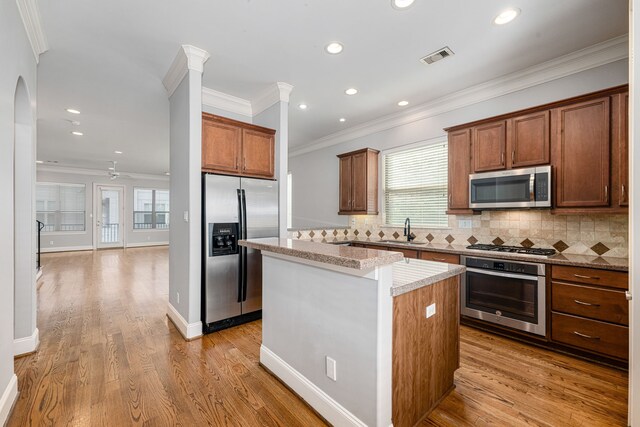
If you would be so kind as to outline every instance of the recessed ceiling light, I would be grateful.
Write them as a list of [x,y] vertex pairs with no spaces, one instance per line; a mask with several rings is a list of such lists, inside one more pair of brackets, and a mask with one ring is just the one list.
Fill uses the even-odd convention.
[[165,172],[165,175],[170,176],[170,172]]
[[298,105],[299,109],[304,110],[306,110],[308,108],[307,104],[302,103]]
[[515,8],[511,8],[505,10],[495,17],[493,21],[494,25],[503,25],[508,23],[514,20],[520,13],[520,9]]
[[67,108],[66,111],[73,114],[80,114],[80,111],[75,109],[69,108]]
[[121,151],[116,150],[116,151],[113,152],[116,154],[123,154],[123,152]]
[[396,104],[399,106],[404,107],[402,106],[406,106],[410,103],[408,101],[404,100],[402,101],[400,101]]
[[398,10],[402,10],[406,9],[411,6],[414,2],[416,0],[392,0],[391,3],[393,8],[397,9]]
[[341,43],[337,42],[330,42],[325,48],[326,52],[330,54],[338,54],[342,52],[344,47]]
[[358,90],[354,88],[350,88],[346,90],[345,89],[345,94],[350,95],[354,95],[358,93]]
[[341,118],[340,117],[339,122],[346,122],[346,118]]
[[42,164],[45,162],[41,160],[36,160],[36,163],[38,164]]
[[76,136],[83,136],[83,133],[78,131],[74,131],[70,133]]

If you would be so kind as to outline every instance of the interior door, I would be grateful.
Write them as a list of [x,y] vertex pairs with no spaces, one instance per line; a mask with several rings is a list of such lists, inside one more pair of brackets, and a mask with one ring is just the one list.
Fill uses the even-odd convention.
[[[244,192],[246,211],[246,238],[278,237],[278,185],[276,181],[243,178],[241,186]],[[262,260],[260,251],[246,248],[246,272],[245,297],[242,308],[243,314],[259,310],[262,306]]]
[[96,246],[98,249],[103,248],[107,248],[124,247],[124,242],[123,236],[124,232],[124,221],[123,188],[112,186],[97,186],[97,208],[95,221],[97,242]]

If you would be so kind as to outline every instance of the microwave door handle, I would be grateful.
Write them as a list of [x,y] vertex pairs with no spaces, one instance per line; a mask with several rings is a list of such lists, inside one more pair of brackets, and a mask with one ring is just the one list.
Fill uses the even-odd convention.
[[539,276],[531,275],[524,275],[508,273],[488,270],[471,268],[467,267],[466,271],[480,274],[484,274],[494,276],[510,278],[517,279],[533,281],[537,281]]
[[535,202],[535,173],[531,173],[533,174],[530,174],[530,181],[529,186],[530,184],[530,200],[531,202]]

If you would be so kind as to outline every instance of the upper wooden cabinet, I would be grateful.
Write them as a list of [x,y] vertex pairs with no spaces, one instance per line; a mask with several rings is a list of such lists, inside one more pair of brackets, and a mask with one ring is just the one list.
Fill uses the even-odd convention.
[[552,131],[553,145],[552,162],[555,173],[555,208],[600,207],[610,206],[610,157],[611,147],[610,124],[610,96],[561,107],[552,110]]
[[472,128],[473,162],[473,168],[474,172],[490,171],[504,169],[506,166],[505,158],[506,144],[506,121],[496,122],[485,124]]
[[338,214],[342,215],[353,214],[378,214],[378,157],[379,151],[368,148],[364,149],[339,155],[338,154],[340,175],[339,180],[339,210]]
[[202,171],[233,175],[274,179],[275,167],[275,130],[241,122],[203,112],[202,121]]
[[628,207],[629,199],[629,170],[628,166],[629,160],[628,115],[629,117],[629,95],[627,91],[626,93],[617,94],[612,97],[612,146],[613,150],[612,163],[612,207]]
[[459,214],[469,213],[469,175],[471,171],[471,129],[464,129],[456,131],[449,132],[448,139],[448,209],[447,213],[452,214],[461,213]]
[[529,167],[539,165],[549,164],[550,160],[550,128],[549,111],[543,111],[512,118],[507,121],[507,160],[508,168],[514,168]]

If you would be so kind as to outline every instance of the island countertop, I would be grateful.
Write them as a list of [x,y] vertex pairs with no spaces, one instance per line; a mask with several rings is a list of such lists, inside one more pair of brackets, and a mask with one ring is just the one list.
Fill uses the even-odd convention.
[[258,238],[260,239],[239,240],[239,244],[253,249],[285,255],[312,261],[361,270],[387,265],[403,260],[403,255],[398,252],[350,247],[348,246],[330,245],[314,242],[282,238]]
[[393,264],[393,283],[390,294],[394,297],[441,281],[464,273],[466,269],[464,266],[439,262],[405,258],[403,261],[399,261]]

